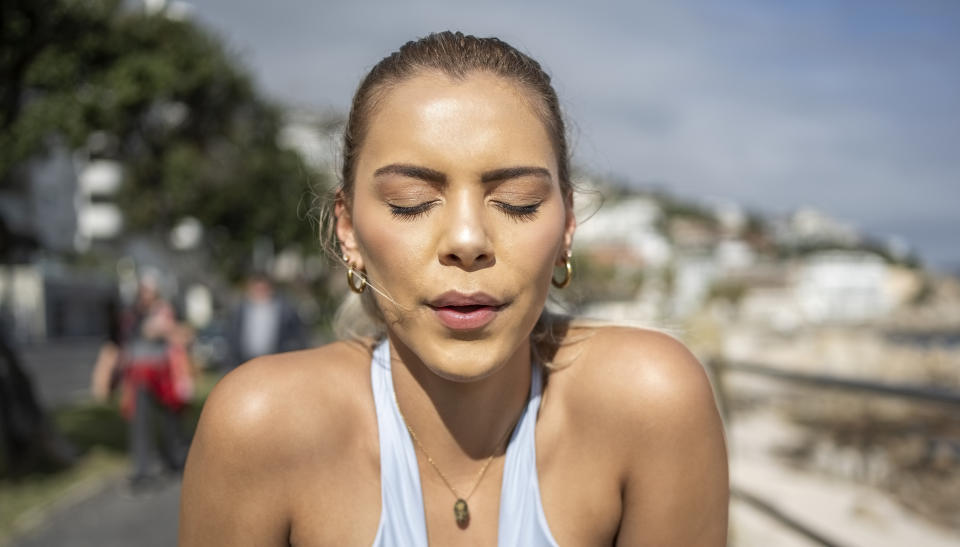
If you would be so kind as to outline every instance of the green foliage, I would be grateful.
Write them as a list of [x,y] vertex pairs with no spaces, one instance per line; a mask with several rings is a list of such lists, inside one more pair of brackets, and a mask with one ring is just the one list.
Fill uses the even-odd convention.
[[824,242],[816,242],[785,246],[779,247],[779,257],[783,259],[794,257],[803,257],[823,252],[834,251],[855,251],[871,253],[883,259],[887,264],[906,267],[913,269],[922,269],[922,264],[917,256],[913,254],[905,256],[895,256],[886,245],[874,240],[868,239],[862,242],[852,243]]
[[717,300],[726,301],[735,305],[739,304],[749,288],[744,282],[733,280],[723,280],[712,285],[709,292],[708,300]]
[[936,290],[932,281],[928,276],[924,276],[922,280],[921,286],[911,300],[910,304],[917,307],[930,304],[934,299],[936,295]]
[[686,202],[674,199],[660,201],[663,208],[663,216],[668,219],[676,217],[686,217],[700,221],[712,227],[717,225],[717,221],[714,215],[708,210],[700,206],[690,202]]
[[258,236],[272,238],[275,248],[296,247],[311,249],[315,239],[313,227],[301,218],[301,203],[309,203],[310,184],[322,184],[294,152],[278,147],[276,138],[282,122],[278,109],[257,95],[249,77],[210,32],[194,23],[128,9],[120,0],[16,0],[4,5],[0,67],[3,82],[0,97],[0,186],[14,185],[17,166],[43,152],[54,136],[74,149],[88,147],[91,135],[106,135],[108,144],[90,152],[119,160],[125,167],[125,180],[117,198],[130,231],[163,234],[185,216],[194,216],[212,233],[226,234],[209,247],[214,259],[231,277],[242,275],[251,244]]
[[576,252],[572,258],[575,271],[575,290],[576,300],[582,304],[604,301],[630,300],[634,298],[644,283],[644,270],[618,266],[614,264],[597,260],[586,253]]

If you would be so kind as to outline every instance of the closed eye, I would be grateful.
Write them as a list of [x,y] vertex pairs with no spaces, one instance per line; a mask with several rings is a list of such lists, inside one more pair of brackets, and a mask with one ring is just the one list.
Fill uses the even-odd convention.
[[409,207],[405,207],[391,204],[388,204],[391,210],[391,214],[396,217],[406,220],[415,220],[428,212],[433,206],[437,204],[439,200],[433,200]]
[[516,220],[521,221],[531,220],[535,217],[537,212],[540,207],[542,202],[540,202],[528,205],[514,205],[503,202],[494,202],[495,206],[499,208],[504,212]]

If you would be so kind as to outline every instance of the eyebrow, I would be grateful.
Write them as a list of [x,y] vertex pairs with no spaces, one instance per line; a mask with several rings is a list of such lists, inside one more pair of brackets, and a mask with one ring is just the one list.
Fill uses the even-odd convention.
[[446,175],[442,172],[424,167],[406,164],[391,164],[378,168],[374,173],[375,177],[387,174],[393,174],[411,178],[418,179],[437,184],[442,184],[446,183]]
[[481,181],[485,183],[505,180],[527,176],[533,176],[550,178],[551,174],[549,170],[542,167],[520,166],[497,169],[485,172],[481,176]]
[[[374,173],[375,177],[387,174],[392,174],[417,179],[436,184],[445,184],[447,179],[446,175],[439,171],[425,167],[407,164],[390,164],[379,168]],[[528,176],[551,178],[550,170],[542,167],[528,166],[516,166],[491,170],[481,174],[481,182],[485,183],[501,181]]]

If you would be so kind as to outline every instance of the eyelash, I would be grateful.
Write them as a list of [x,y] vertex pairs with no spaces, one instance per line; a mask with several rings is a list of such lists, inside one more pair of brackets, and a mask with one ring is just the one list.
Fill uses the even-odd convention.
[[437,202],[437,200],[425,202],[411,207],[405,207],[389,204],[391,210],[391,214],[395,217],[401,218],[403,220],[414,220],[426,214]]
[[[413,221],[424,215],[439,202],[435,200],[426,202],[410,207],[405,207],[389,204],[392,215],[403,220]],[[532,220],[536,215],[542,202],[529,205],[519,206],[509,204],[502,202],[494,202],[495,206],[508,215],[518,221],[523,221]]]
[[536,215],[541,204],[540,202],[530,205],[518,206],[500,202],[494,202],[497,207],[517,221],[525,221],[532,220]]

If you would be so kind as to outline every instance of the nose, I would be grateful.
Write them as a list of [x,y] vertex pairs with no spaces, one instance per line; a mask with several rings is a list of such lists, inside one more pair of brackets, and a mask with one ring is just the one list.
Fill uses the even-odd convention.
[[478,200],[474,197],[464,195],[448,202],[444,230],[438,250],[440,262],[445,265],[457,266],[467,271],[475,271],[492,265],[495,259],[492,242],[484,217],[482,198]]

